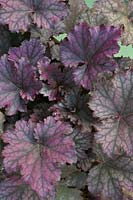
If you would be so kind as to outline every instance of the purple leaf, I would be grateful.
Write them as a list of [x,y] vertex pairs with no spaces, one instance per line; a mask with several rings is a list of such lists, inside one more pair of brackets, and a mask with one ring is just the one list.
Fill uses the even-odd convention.
[[19,178],[14,176],[15,177],[8,178],[1,182],[0,185],[0,199],[3,200],[21,200],[19,199],[24,200],[41,200],[35,191],[32,190],[29,186],[24,183],[22,179]]
[[54,105],[50,108],[53,113],[57,119],[61,119],[70,120],[73,124],[82,126],[82,128],[89,130],[89,127],[90,125],[93,121],[91,112],[89,108],[88,107],[87,103],[89,99],[89,95],[83,94],[81,90],[77,88],[74,88],[74,89],[68,92],[65,96],[63,100]]
[[92,148],[92,134],[88,132],[85,132],[77,128],[76,130],[75,128],[71,135],[75,143],[75,146],[77,154],[78,161],[80,161],[87,158],[88,157],[86,151],[90,148]]
[[48,83],[48,84],[52,85],[55,88],[57,85],[59,81],[63,79],[63,74],[59,68],[59,65],[56,63],[52,63],[51,65],[49,61],[49,64],[48,61],[43,59],[43,60],[39,62],[38,66],[40,74],[41,79],[46,81],[47,79]]
[[2,0],[0,1],[2,8],[0,11],[0,23],[4,24],[8,24],[11,31],[17,31],[22,30],[27,31],[31,23],[34,22],[39,27],[50,29],[67,15],[67,10],[66,6],[64,2],[59,0],[48,0],[50,1],[44,0],[36,0],[38,1],[32,0]]
[[102,120],[102,124],[97,126],[97,130],[98,130],[97,134],[95,136],[97,142],[102,144],[102,146],[104,150],[107,154],[111,156],[113,154],[117,153],[122,149],[127,152],[127,154],[133,155],[133,71],[131,70],[130,70],[126,73],[120,73],[116,74],[112,82],[110,81],[106,82],[106,84],[104,80],[101,84],[98,84],[98,89],[94,92],[93,97],[90,103],[89,104],[91,109],[94,110],[94,115],[98,117]]
[[[75,26],[74,30],[69,33],[68,36],[68,40],[64,40],[61,45],[61,59],[63,63],[66,67],[69,66],[73,67],[74,65],[76,68],[77,66],[76,71],[75,70],[74,75],[76,83],[81,85],[87,89],[91,88],[91,83],[99,72],[108,71],[113,71],[117,65],[115,61],[110,57],[119,51],[119,47],[117,43],[121,33],[120,28],[116,28],[112,26],[104,26],[104,25],[93,27],[89,27],[87,23],[82,23],[80,24]],[[84,66],[82,66],[78,67],[79,64]]]
[[16,47],[10,48],[9,53],[9,59],[15,62],[18,62],[20,58],[24,57],[31,65],[36,66],[38,61],[44,57],[45,48],[39,40],[35,39],[31,39],[30,41],[23,41],[20,47]]
[[87,88],[92,88],[92,86],[96,78],[98,73],[106,71],[111,71],[116,68],[117,64],[113,59],[106,58],[106,60],[105,58],[103,62],[103,60],[98,60],[99,64],[98,68],[94,68],[94,66],[84,65],[80,66],[76,69],[75,70],[73,74],[74,75],[74,79],[77,85],[82,85],[84,88],[89,89]]
[[23,112],[26,111],[26,107],[25,103],[29,100],[33,100],[35,96],[39,91],[41,88],[41,83],[35,79],[35,75],[33,70],[31,66],[25,62],[24,58],[22,58],[15,66],[12,62],[8,61],[8,60],[6,55],[5,55],[1,57],[0,64],[0,108],[5,107],[6,109],[7,115],[12,115],[19,111]]
[[30,14],[33,12],[32,9],[32,1],[30,0],[2,0],[0,1],[2,8],[0,11],[0,23],[4,24],[8,24],[11,31],[17,31],[22,30],[27,31],[28,28],[31,22],[30,18]]
[[33,19],[34,23],[36,23],[38,27],[43,27],[49,29],[50,29],[62,19],[67,15],[67,11],[65,3],[61,0],[38,0],[37,2],[33,1],[34,9]]
[[39,62],[38,66],[40,74],[41,80],[47,81],[48,84],[44,84],[43,87],[40,92],[42,94],[49,97],[49,100],[55,100],[60,99],[61,95],[62,94],[63,94],[65,90],[68,90],[74,87],[73,74],[73,70],[69,68],[65,69],[62,70],[58,63],[51,63],[50,65],[50,60],[49,62],[46,58]]
[[118,156],[112,159],[109,159],[105,154],[100,151],[100,153],[101,157],[97,160],[99,160],[99,164],[91,169],[88,176],[88,190],[95,195],[99,195],[105,199],[118,200],[124,200],[122,190],[124,189],[132,192],[133,186],[133,162],[132,158],[129,157],[125,155],[121,156]]
[[46,197],[50,195],[51,191],[53,191],[55,183],[60,180],[60,176],[61,172],[60,167],[61,164],[70,163],[76,162],[76,154],[74,146],[74,143],[71,138],[67,135],[71,133],[72,129],[69,125],[59,121],[57,123],[53,117],[49,117],[42,123],[38,123],[36,127],[29,120],[29,123],[23,120],[16,123],[16,127],[14,131],[10,131],[6,132],[3,136],[4,142],[9,143],[5,148],[3,152],[4,157],[4,163],[5,167],[8,172],[15,171],[19,168],[23,178],[27,183],[31,185],[32,189],[36,191],[41,197]]

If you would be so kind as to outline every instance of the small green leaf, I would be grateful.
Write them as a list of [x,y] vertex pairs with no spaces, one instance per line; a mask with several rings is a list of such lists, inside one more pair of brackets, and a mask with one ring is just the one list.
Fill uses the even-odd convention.
[[65,33],[61,34],[57,35],[59,36],[54,36],[54,38],[60,42],[62,40],[67,37],[67,34]]

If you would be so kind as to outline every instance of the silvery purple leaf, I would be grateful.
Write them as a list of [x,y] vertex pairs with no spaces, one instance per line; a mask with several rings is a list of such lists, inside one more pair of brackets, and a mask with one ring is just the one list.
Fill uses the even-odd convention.
[[0,2],[2,7],[0,11],[0,23],[4,24],[8,24],[11,31],[17,31],[22,30],[27,31],[30,26],[31,23],[35,23],[39,27],[50,29],[51,29],[61,20],[67,15],[67,8],[64,2],[59,0],[1,0]]
[[133,154],[133,70],[130,70],[125,73],[119,72],[121,73],[116,74],[112,80],[112,82],[110,81],[106,82],[104,81],[99,84],[96,90],[93,94],[92,100],[91,100],[89,104],[91,109],[94,111],[95,116],[100,118],[102,122],[102,124],[98,125],[97,128],[97,133],[95,136],[97,142],[101,144],[102,144],[103,150],[109,155],[115,154],[119,153],[120,150],[124,150],[127,154],[132,156]]
[[65,3],[61,0],[36,0],[38,1],[32,0],[33,2],[34,9],[33,20],[35,24],[37,24],[38,27],[43,27],[48,29],[52,29],[55,25],[56,24],[61,20],[67,15],[67,9]]
[[125,155],[118,156],[111,159],[106,156],[101,150],[100,153],[100,157],[96,159],[99,161],[99,164],[95,166],[89,171],[88,178],[88,190],[93,194],[96,196],[99,195],[105,199],[116,200],[124,200],[123,193],[122,189],[123,190],[127,190],[130,194],[131,193],[133,192],[133,160],[132,158]]
[[9,178],[8,178],[3,181],[0,182],[0,199],[3,200],[21,200],[19,199],[24,200],[44,200],[40,198],[39,197],[36,192],[31,189],[27,184],[25,184],[23,180],[16,176],[14,176]]
[[2,7],[0,11],[0,23],[4,24],[8,24],[11,31],[17,31],[22,30],[27,31],[28,28],[31,22],[30,15],[31,14],[33,10],[32,9],[32,1],[30,0],[1,0],[0,3]]

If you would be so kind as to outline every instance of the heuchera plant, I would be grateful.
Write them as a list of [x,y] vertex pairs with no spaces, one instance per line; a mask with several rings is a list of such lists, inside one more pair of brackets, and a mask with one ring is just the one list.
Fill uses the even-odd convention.
[[[1,0],[0,3],[0,200],[133,200],[133,60],[121,57],[117,58],[113,56],[119,51],[119,41],[129,44],[132,39],[131,32],[129,34],[125,31],[132,28],[131,20],[129,28],[124,20],[132,18],[131,13],[133,9],[131,1],[113,0],[103,1],[96,1],[93,9],[89,9],[83,0],[66,0]],[[66,38],[60,42],[56,36],[60,33],[67,33]],[[100,21],[100,16],[110,17],[106,24]],[[116,20],[120,14],[123,18],[120,21]],[[118,9],[118,5],[122,5],[122,10]],[[94,19],[89,20],[94,14]],[[89,19],[89,13],[93,14]],[[105,14],[103,9],[105,4]],[[96,17],[99,12],[98,20]],[[111,8],[112,10],[107,12]]]

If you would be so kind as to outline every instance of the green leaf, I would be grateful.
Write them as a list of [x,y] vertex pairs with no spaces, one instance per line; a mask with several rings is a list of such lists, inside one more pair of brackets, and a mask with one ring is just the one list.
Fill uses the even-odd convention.
[[63,166],[62,167],[62,172],[61,176],[64,180],[65,179],[70,176],[74,173],[80,170],[78,169],[77,168],[75,165],[65,165]]
[[65,33],[61,34],[57,35],[59,36],[54,36],[54,38],[60,42],[62,40],[67,37],[67,34]]
[[68,188],[67,186],[59,185],[57,188],[57,195],[56,200],[83,200],[83,197],[81,196],[82,192],[80,190],[72,188]]
[[74,165],[65,165],[67,166],[63,166],[62,169],[62,176],[60,176],[64,179],[62,179],[62,183],[64,186],[75,187],[79,189],[81,189],[85,187],[86,184],[87,186],[87,174],[84,172],[80,172],[82,171],[75,167],[77,166]]
[[71,187],[75,187],[79,189],[85,188],[84,187],[87,183],[87,174],[84,172],[78,172],[78,171],[74,173],[70,176],[68,178],[65,183],[66,183],[66,185]]

